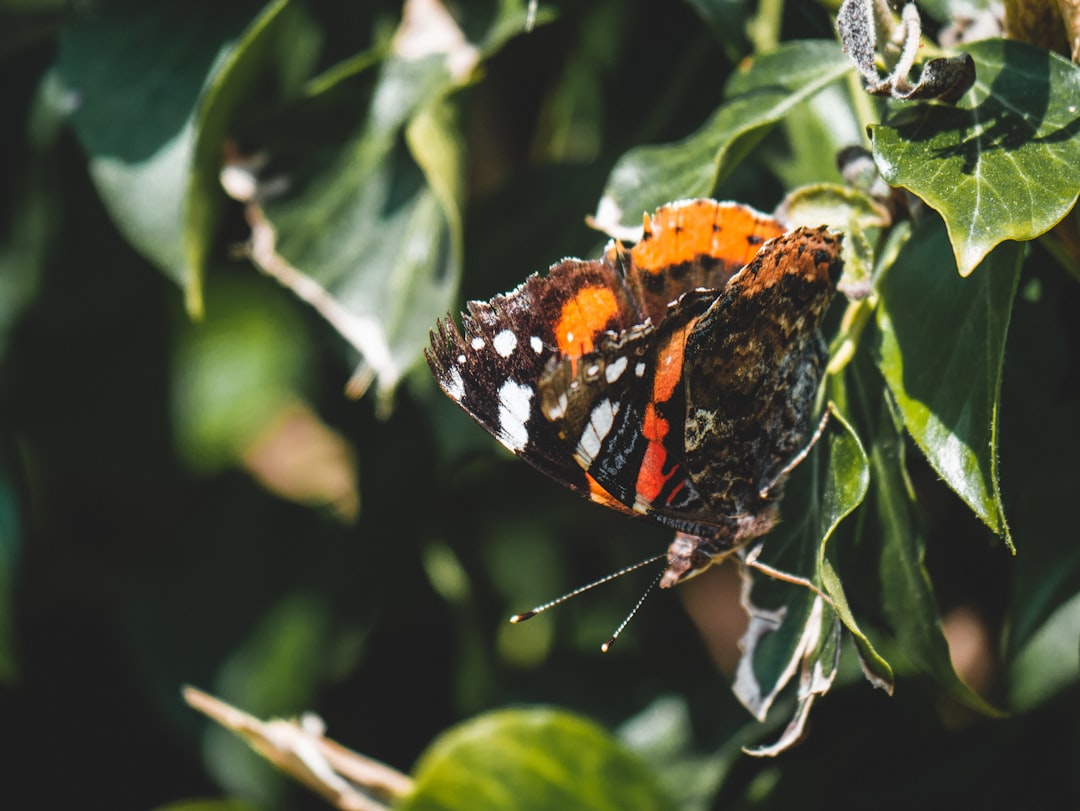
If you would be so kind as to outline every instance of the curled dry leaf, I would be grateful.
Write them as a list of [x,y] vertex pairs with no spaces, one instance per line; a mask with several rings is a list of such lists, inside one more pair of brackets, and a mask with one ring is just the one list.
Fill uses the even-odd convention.
[[182,696],[189,705],[241,737],[257,752],[287,774],[312,789],[340,811],[387,811],[389,805],[412,792],[413,784],[409,777],[380,762],[356,753],[323,736],[324,726],[320,718],[311,714],[292,721],[277,719],[265,722],[193,687],[184,687]]
[[[910,3],[903,8],[900,21],[895,21],[887,5],[880,0],[845,0],[838,13],[837,26],[844,49],[862,75],[867,93],[899,99],[935,99],[949,103],[956,102],[971,86],[976,78],[974,62],[968,54],[931,59],[924,64],[919,80],[913,83],[908,80],[920,46],[921,23],[916,5]],[[883,79],[880,75],[876,61],[879,53],[889,72]]]

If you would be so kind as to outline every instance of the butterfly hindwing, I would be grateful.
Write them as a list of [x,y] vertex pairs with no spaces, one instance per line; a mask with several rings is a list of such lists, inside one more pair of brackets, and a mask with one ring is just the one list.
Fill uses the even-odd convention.
[[819,326],[833,295],[841,266],[841,238],[822,229],[801,228],[766,244],[750,264],[736,275],[696,324],[686,346],[685,386],[688,405],[684,438],[685,457],[690,477],[706,495],[713,512],[746,517],[762,511],[781,494],[776,477],[802,448],[812,424],[815,398],[829,356]]

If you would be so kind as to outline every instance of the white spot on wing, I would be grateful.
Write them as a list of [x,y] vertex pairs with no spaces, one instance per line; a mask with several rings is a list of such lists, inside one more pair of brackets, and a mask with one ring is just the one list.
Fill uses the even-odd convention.
[[499,425],[498,438],[510,451],[519,452],[527,446],[529,437],[526,425],[531,412],[531,400],[535,392],[528,386],[508,379],[498,390],[499,410]]
[[496,351],[501,357],[506,358],[513,353],[517,346],[517,337],[510,329],[505,329],[494,336],[493,345]]
[[584,428],[583,433],[575,452],[575,459],[586,469],[590,466],[600,450],[603,441],[610,431],[619,408],[618,403],[612,403],[609,399],[605,399],[594,407]]
[[447,377],[444,382],[446,393],[456,402],[461,402],[465,394],[465,389],[460,370],[456,367],[451,367]]
[[548,407],[545,412],[545,416],[552,421],[561,419],[565,416],[568,405],[568,398],[566,392],[561,392],[555,404]]
[[475,350],[479,350],[485,347],[485,342],[484,337],[476,336],[471,339],[471,347]]
[[622,356],[612,363],[608,364],[605,369],[605,379],[610,384],[618,380],[628,366],[628,361],[626,357]]
[[646,365],[643,361],[636,364],[634,373],[636,377],[640,378],[643,377],[646,370]]
[[543,343],[541,339],[535,335],[530,338],[530,345],[534,352],[538,354],[542,353],[543,347]]

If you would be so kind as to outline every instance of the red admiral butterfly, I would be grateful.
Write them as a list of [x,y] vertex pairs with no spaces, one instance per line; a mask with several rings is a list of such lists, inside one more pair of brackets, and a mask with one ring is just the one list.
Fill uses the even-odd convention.
[[820,326],[841,270],[841,237],[822,228],[787,231],[779,222],[744,205],[701,199],[667,204],[645,218],[642,238],[630,249],[614,241],[596,261],[565,259],[503,296],[468,303],[461,334],[448,317],[437,322],[426,357],[441,389],[506,447],[562,484],[596,502],[631,515],[646,516],[677,531],[659,584],[667,588],[691,577],[775,526],[783,482],[807,445],[816,394],[828,357]]

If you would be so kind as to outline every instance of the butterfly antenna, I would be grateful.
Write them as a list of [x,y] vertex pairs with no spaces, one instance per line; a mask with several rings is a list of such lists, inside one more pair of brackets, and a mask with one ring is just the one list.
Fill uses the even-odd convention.
[[601,652],[606,653],[609,651],[616,640],[641,607],[645,600],[649,595],[663,576],[663,569],[650,584],[641,596],[633,608],[628,614],[612,635],[601,647]]
[[[531,618],[538,614],[596,587],[655,562],[665,557],[665,554],[659,554],[607,575],[597,580],[576,589],[553,600],[522,613],[513,615],[510,619],[510,623],[519,623]],[[619,633],[627,622],[625,621],[619,629]]]

